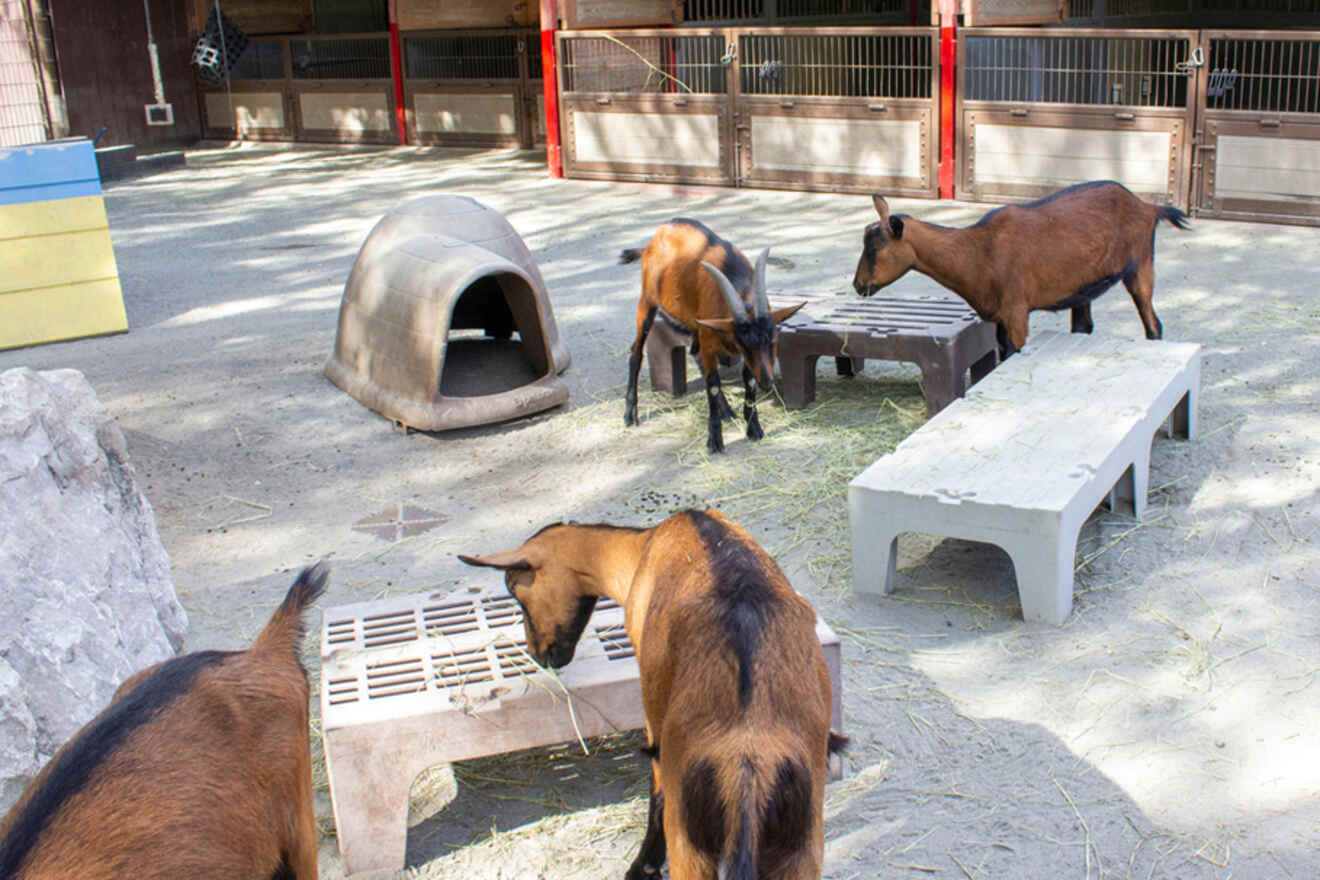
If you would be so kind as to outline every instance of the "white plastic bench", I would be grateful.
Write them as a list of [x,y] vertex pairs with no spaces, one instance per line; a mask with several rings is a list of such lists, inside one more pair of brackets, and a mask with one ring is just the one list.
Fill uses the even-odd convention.
[[887,594],[895,588],[897,535],[909,531],[994,543],[1012,558],[1024,619],[1062,624],[1071,610],[1075,551],[1079,530],[1094,508],[1108,496],[1112,508],[1121,502],[1139,519],[1145,508],[1152,438],[1168,419],[1172,436],[1194,437],[1201,347],[1194,344],[1102,338],[1090,335],[1044,332],[1033,335],[1027,346],[852,481],[849,494],[855,591]]
[[[574,660],[558,672],[563,688],[544,672],[538,671],[527,654],[520,606],[505,592],[490,593],[474,588],[443,594],[421,594],[327,608],[322,625],[321,703],[323,740],[340,852],[347,873],[396,872],[404,867],[410,789],[417,775],[439,764],[644,727],[637,661],[623,626],[623,608],[609,600],[601,600],[579,642]],[[840,649],[837,636],[818,618],[817,627],[833,683],[832,728],[842,732]]]

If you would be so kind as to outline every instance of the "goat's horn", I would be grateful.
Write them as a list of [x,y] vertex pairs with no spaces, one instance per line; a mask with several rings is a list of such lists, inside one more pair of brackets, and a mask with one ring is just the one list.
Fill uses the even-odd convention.
[[767,246],[758,257],[755,268],[755,285],[754,310],[755,316],[759,318],[769,316],[770,310],[766,285],[766,274],[770,250]]
[[726,301],[732,317],[736,320],[745,320],[746,307],[733,285],[720,269],[703,260],[700,265],[710,274]]

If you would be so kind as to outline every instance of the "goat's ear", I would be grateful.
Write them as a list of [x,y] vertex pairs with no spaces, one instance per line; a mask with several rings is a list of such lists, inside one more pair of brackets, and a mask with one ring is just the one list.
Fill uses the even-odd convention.
[[458,553],[458,558],[465,563],[472,566],[494,568],[506,571],[515,570],[529,570],[533,567],[521,547],[484,556],[470,556]]
[[733,318],[712,318],[710,319],[696,319],[697,324],[713,331],[720,333],[731,333],[733,328],[734,322]]
[[899,216],[889,217],[889,226],[891,234],[894,239],[901,239],[904,226],[902,218]]
[[807,304],[804,302],[794,306],[777,309],[771,311],[771,316],[775,324],[779,324],[791,317]]
[[881,222],[887,222],[889,218],[889,207],[885,199],[880,194],[873,194],[872,199],[877,212],[880,218]]

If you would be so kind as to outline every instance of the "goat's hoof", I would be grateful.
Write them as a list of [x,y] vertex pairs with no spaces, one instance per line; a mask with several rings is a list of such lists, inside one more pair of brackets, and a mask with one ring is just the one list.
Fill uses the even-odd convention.
[[641,864],[640,862],[635,862],[630,868],[625,876],[625,880],[653,880],[653,878],[660,878],[662,874],[661,868],[654,866]]
[[748,423],[746,434],[747,438],[752,441],[758,441],[764,437],[764,433],[758,421],[753,417]]
[[722,439],[718,438],[710,438],[707,445],[708,451],[710,454],[724,453],[724,445]]
[[626,412],[625,414],[624,421],[625,427],[628,427],[639,424],[638,418],[635,412]]

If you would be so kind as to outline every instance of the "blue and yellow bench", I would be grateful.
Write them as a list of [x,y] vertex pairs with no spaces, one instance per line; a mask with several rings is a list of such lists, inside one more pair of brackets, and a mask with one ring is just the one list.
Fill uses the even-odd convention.
[[93,147],[88,140],[71,140],[0,149],[0,349],[127,331],[128,326]]

